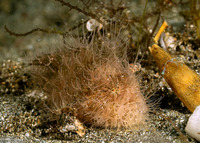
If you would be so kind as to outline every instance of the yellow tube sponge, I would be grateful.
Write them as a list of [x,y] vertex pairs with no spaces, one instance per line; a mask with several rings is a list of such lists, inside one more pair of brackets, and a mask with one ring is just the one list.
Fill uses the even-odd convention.
[[196,107],[196,106],[200,105],[200,76],[183,63],[182,63],[178,61],[160,47],[158,45],[154,44],[153,46],[149,48],[150,51],[160,70],[162,75],[168,84],[172,89],[174,92],[178,97],[184,104],[189,110],[193,112]]

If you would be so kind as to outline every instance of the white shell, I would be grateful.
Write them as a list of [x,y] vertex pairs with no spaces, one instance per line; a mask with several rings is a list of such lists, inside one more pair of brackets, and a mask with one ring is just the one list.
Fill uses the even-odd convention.
[[95,19],[91,19],[87,21],[86,26],[87,30],[90,31],[94,31],[97,27],[99,31],[102,27],[102,24],[95,20]]
[[197,106],[193,113],[190,117],[187,123],[185,130],[189,135],[199,141],[200,141],[200,105],[198,106]]

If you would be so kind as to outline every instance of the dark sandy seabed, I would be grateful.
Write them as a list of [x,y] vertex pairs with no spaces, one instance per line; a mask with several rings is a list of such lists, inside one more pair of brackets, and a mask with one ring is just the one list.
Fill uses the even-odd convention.
[[[188,119],[191,113],[184,106],[165,83],[161,76],[157,74],[158,70],[154,62],[150,68],[142,67],[141,71],[143,71],[145,76],[155,81],[156,89],[155,98],[161,99],[159,105],[161,109],[161,113],[151,113],[149,116],[149,122],[144,128],[139,131],[135,131],[107,129],[85,127],[86,133],[82,138],[77,132],[77,126],[73,123],[59,124],[58,130],[54,130],[53,123],[48,126],[43,125],[42,117],[46,113],[41,114],[38,107],[42,99],[42,93],[26,88],[32,85],[29,82],[29,75],[23,73],[26,68],[25,64],[34,51],[42,51],[45,49],[58,46],[59,39],[57,35],[40,33],[29,35],[25,37],[14,37],[5,32],[3,28],[5,24],[12,30],[21,33],[37,27],[45,28],[54,27],[59,29],[62,22],[70,26],[75,21],[82,18],[82,16],[73,11],[66,13],[65,9],[58,3],[52,0],[47,2],[47,1],[38,0],[34,1],[30,0],[24,0],[17,2],[14,0],[2,0],[0,3],[0,29],[0,64],[0,124],[0,142],[4,143],[9,142],[92,142],[156,142],[162,143],[165,142],[191,142],[195,143],[196,141],[188,136],[184,130]],[[163,13],[162,17],[167,20],[173,29],[169,36],[176,39],[169,45],[168,50],[170,53],[176,56],[178,60],[184,62],[198,73],[199,73],[200,62],[200,51],[198,43],[195,38],[195,27],[191,21],[187,21],[180,14],[180,12],[188,8],[176,7],[167,13]],[[137,1],[130,3],[132,9],[141,12],[144,7],[145,1]],[[150,57],[148,51],[141,62],[141,64]],[[64,14],[68,15],[68,19],[64,19]],[[153,5],[151,0],[149,6]],[[139,56],[144,55],[144,53],[140,53]]]

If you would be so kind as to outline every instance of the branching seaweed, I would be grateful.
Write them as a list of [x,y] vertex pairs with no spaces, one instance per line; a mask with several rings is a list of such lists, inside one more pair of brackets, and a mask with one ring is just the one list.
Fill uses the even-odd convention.
[[4,28],[6,31],[6,33],[7,31],[10,35],[19,37],[26,36],[35,32],[39,32],[38,31],[46,33],[53,33],[57,34],[64,35],[64,33],[60,31],[52,30],[43,29],[39,28],[32,29],[32,30],[25,33],[18,33],[14,32],[7,28],[6,24],[4,27]]

